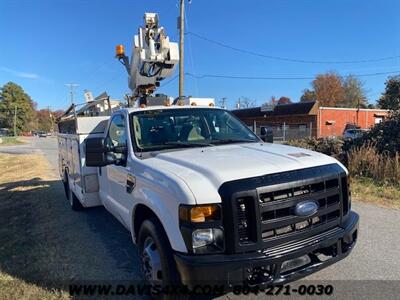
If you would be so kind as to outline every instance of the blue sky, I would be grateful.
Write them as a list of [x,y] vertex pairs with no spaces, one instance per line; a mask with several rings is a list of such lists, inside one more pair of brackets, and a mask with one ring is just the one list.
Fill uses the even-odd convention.
[[[83,102],[83,89],[91,90],[96,95],[106,90],[113,98],[121,99],[128,91],[126,72],[114,57],[115,44],[123,43],[130,54],[133,36],[143,21],[143,12],[159,12],[161,22],[172,40],[178,41],[178,32],[176,28],[178,9],[177,0],[115,0],[0,0],[0,86],[9,81],[19,83],[42,108],[50,105],[52,109],[66,108],[69,103],[69,95],[64,83],[80,83],[75,96]],[[267,0],[244,0],[240,1],[216,0],[193,0],[187,7],[187,30],[234,47],[268,55],[311,61],[351,61],[400,56],[400,1],[394,0]],[[297,63],[253,56],[218,46],[187,34],[185,69],[189,73],[260,77],[312,77],[319,73],[334,70],[343,75],[400,71],[400,58],[365,63],[323,64]],[[246,80],[206,78],[198,79],[186,76],[185,94],[202,97],[227,98],[231,108],[240,96],[253,98],[260,104],[274,97],[287,96],[297,102],[305,88],[309,88],[311,80]],[[384,89],[384,83],[388,75],[363,77],[369,100],[372,104]],[[176,97],[178,89],[178,79],[158,90]]]

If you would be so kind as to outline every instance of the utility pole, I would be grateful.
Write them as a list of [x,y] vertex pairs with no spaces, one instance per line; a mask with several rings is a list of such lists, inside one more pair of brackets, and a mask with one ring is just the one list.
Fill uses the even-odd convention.
[[65,86],[70,88],[70,94],[71,104],[74,104],[74,88],[79,86],[79,84],[69,83],[63,85],[65,85]]
[[53,118],[50,108],[50,106],[47,106],[47,108],[51,124],[51,128],[50,131],[53,132],[54,130]]
[[179,100],[181,101],[184,95],[184,28],[185,4],[185,0],[180,0],[180,10],[179,25],[180,35],[179,52],[180,56],[179,67]]
[[16,128],[17,114],[17,105],[15,102],[14,117],[14,136],[18,135],[16,133],[17,126]]
[[222,97],[221,101],[220,104],[221,102],[221,107],[225,109],[227,107],[225,105],[227,97],[226,99],[226,97]]
[[360,103],[360,100],[358,97],[357,101],[357,105],[356,118],[356,126],[358,126],[359,120]]

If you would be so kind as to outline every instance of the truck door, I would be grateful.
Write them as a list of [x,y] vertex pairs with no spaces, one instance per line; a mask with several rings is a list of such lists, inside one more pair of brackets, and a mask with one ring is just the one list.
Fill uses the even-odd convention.
[[[127,194],[126,190],[128,173],[126,165],[116,165],[109,165],[104,168],[105,174],[101,175],[107,178],[107,183],[108,187],[106,200],[104,204],[108,210],[124,224],[127,226],[126,219],[129,215],[129,212],[124,204],[124,200],[126,200]],[[113,146],[127,146],[127,140],[128,129],[124,115],[118,114],[113,116],[108,130],[107,139],[111,142]],[[120,158],[124,155],[116,153],[117,158]]]

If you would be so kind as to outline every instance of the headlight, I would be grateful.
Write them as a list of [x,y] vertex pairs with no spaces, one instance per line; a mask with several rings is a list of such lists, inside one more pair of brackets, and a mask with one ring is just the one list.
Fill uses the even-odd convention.
[[199,248],[210,246],[216,248],[216,250],[218,249],[222,249],[223,247],[223,230],[218,228],[209,228],[207,229],[197,229],[193,231],[192,236],[192,245],[194,252],[198,252],[200,250]]

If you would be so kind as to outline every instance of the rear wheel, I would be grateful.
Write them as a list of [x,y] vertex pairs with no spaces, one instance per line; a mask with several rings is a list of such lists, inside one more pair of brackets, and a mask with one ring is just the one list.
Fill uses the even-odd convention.
[[[180,279],[173,256],[171,247],[167,237],[160,223],[157,219],[153,218],[144,221],[141,226],[138,237],[138,245],[141,262],[141,267],[146,283],[153,286],[164,287],[181,285]],[[162,299],[188,299],[188,295],[164,295],[157,295],[157,298]]]
[[69,177],[67,172],[65,172],[63,181],[64,189],[66,196],[66,197],[68,200],[72,209],[72,210],[77,211],[81,210],[84,208],[79,200],[72,191],[69,186]]
[[63,183],[65,195],[68,200],[69,200],[69,186],[68,175],[66,171],[64,173]]
[[72,189],[69,189],[70,193],[68,198],[69,198],[70,205],[73,211],[79,211],[83,209],[84,208],[79,200],[71,190]]

